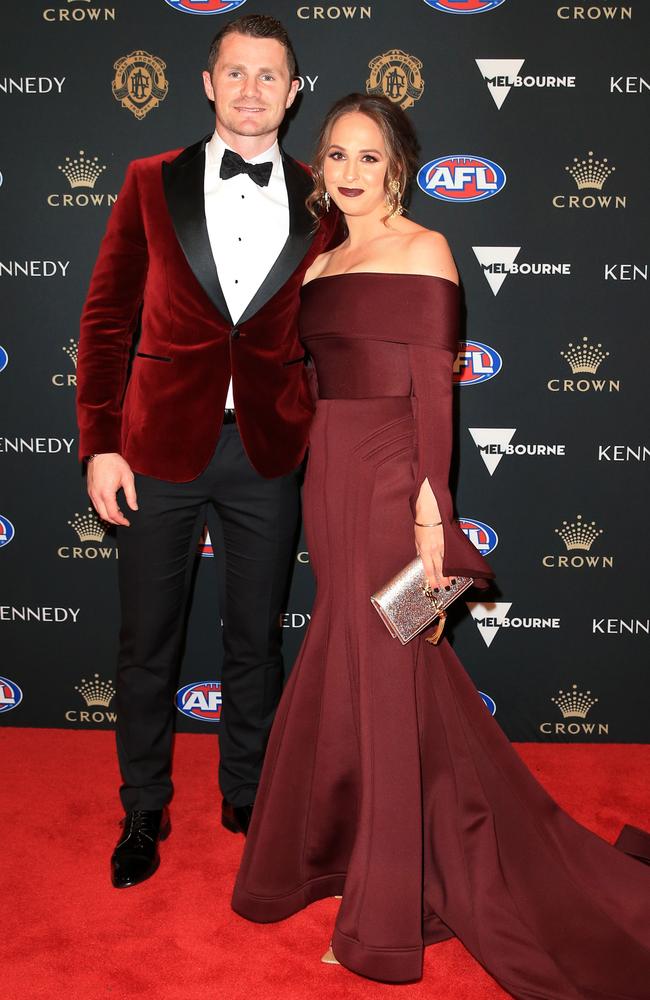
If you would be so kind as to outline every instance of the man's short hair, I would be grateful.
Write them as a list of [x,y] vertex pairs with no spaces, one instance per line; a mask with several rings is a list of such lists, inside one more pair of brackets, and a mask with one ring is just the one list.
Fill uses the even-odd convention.
[[252,14],[236,19],[229,23],[215,35],[210,46],[208,57],[208,70],[211,76],[218,58],[221,43],[224,37],[235,33],[254,38],[267,38],[276,39],[285,49],[290,80],[294,79],[297,74],[297,62],[294,50],[287,31],[280,21],[268,15]]

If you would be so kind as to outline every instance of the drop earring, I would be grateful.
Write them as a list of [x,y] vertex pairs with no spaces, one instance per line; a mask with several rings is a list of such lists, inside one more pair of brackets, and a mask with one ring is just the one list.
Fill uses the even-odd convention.
[[397,178],[393,178],[388,185],[390,195],[389,206],[389,219],[403,214],[403,208],[401,202],[401,186],[399,181]]
[[326,213],[330,211],[331,199],[329,194],[326,190],[322,196],[321,201],[324,206],[324,209]]

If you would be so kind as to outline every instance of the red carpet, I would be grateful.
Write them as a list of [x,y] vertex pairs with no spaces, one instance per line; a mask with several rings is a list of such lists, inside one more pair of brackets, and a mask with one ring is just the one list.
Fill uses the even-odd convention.
[[[422,982],[398,987],[364,981],[340,968],[321,965],[337,901],[326,900],[277,925],[252,925],[230,912],[229,899],[243,841],[220,828],[216,737],[182,735],[177,739],[172,837],[162,846],[162,868],[149,882],[127,891],[112,890],[108,877],[108,859],[118,833],[117,773],[111,732],[8,729],[0,731],[3,776],[0,821],[3,836],[2,869],[2,927],[4,942],[2,997],[12,1000],[123,1000],[130,997],[145,1000],[371,1000],[400,996],[407,1000],[490,1000],[506,996],[455,940],[428,948]],[[524,745],[517,750],[548,790],[578,820],[611,841],[624,821],[648,828],[647,783],[650,747],[629,745]]]

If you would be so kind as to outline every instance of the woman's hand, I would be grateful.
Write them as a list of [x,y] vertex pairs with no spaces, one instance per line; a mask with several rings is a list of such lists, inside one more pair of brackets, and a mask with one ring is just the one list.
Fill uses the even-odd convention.
[[443,575],[444,542],[443,528],[441,524],[434,527],[422,527],[416,524],[414,528],[416,549],[423,562],[426,578],[432,590],[441,589],[450,585],[451,579]]
[[[422,559],[427,580],[432,590],[443,588],[449,586],[450,578],[443,575],[444,537],[439,507],[428,480],[426,478],[422,483],[418,496],[415,512],[415,542],[416,550]],[[417,522],[421,524],[432,524],[436,527],[421,527]]]

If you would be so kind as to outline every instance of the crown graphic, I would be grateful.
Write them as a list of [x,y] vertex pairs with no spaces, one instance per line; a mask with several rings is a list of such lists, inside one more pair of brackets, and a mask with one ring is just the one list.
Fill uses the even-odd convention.
[[594,520],[590,523],[582,521],[582,515],[578,514],[574,522],[563,521],[563,527],[554,531],[563,539],[567,550],[573,550],[577,549],[586,550],[590,550],[593,543],[603,532],[603,529],[596,528]]
[[594,345],[589,343],[586,335],[580,344],[569,343],[567,351],[560,351],[561,356],[565,359],[570,366],[573,373],[596,373],[600,365],[605,358],[609,356],[609,352],[602,350],[602,344]]
[[107,169],[105,165],[100,164],[97,156],[87,159],[82,149],[77,158],[65,157],[65,165],[59,165],[58,169],[65,175],[72,189],[83,187],[93,188],[101,174]]
[[100,519],[92,507],[89,507],[87,513],[83,514],[76,513],[74,518],[67,522],[76,532],[80,540],[84,542],[91,541],[101,542],[105,536],[108,525]]
[[75,689],[84,699],[88,707],[93,706],[102,706],[108,708],[116,692],[114,688],[112,680],[104,681],[100,680],[99,675],[95,674],[92,680],[83,679]]
[[583,693],[578,691],[576,684],[573,684],[570,692],[565,692],[560,689],[558,698],[552,698],[553,703],[559,708],[564,718],[571,717],[576,717],[585,718],[592,707],[598,702],[598,698],[593,698],[590,691]]
[[76,370],[77,365],[78,353],[78,343],[71,337],[68,345],[62,347],[62,351],[67,355],[72,362]]
[[579,190],[580,189],[594,188],[601,191],[606,180],[617,168],[609,166],[607,158],[600,160],[593,159],[593,151],[588,151],[588,159],[580,159],[574,156],[574,165],[565,167],[566,171],[572,176]]

